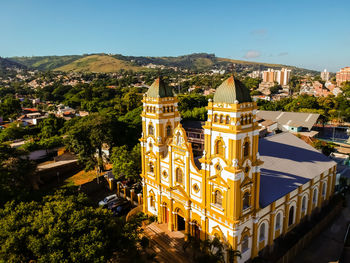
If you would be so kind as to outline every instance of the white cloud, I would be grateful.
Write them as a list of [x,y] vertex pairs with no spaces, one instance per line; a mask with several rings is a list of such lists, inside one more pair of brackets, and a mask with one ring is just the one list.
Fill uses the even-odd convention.
[[244,56],[244,58],[248,59],[260,57],[261,55],[261,53],[259,51],[255,50],[249,50],[249,52],[248,50]]

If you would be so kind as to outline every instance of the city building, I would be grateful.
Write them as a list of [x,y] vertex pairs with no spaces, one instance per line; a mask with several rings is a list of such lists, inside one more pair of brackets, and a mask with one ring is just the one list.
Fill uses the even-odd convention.
[[288,85],[290,77],[291,70],[285,69],[287,68],[283,68],[280,70],[268,69],[267,71],[263,71],[263,82],[270,83],[272,83],[277,82],[279,85],[284,86]]
[[282,131],[298,132],[305,131],[311,131],[312,127],[316,124],[320,116],[320,114],[311,113],[295,112],[271,111],[258,110],[256,113],[257,118],[267,120],[273,121],[278,123],[278,129]]
[[350,81],[350,67],[345,67],[341,69],[340,70],[340,71],[336,73],[336,82],[338,86],[341,86],[342,83],[346,81]]
[[241,251],[242,257],[235,260],[240,263],[255,257],[267,250],[273,249],[276,240],[286,235],[300,223],[307,219],[327,203],[334,191],[336,163],[291,133],[287,132],[259,139],[259,131],[261,127],[256,122],[257,104],[252,101],[248,90],[241,82],[230,76],[217,89],[212,100],[208,104],[208,119],[202,127],[204,136],[204,150],[200,156],[194,156],[192,146],[180,121],[177,98],[173,96],[172,91],[159,77],[151,86],[143,98],[141,150],[143,187],[143,211],[147,214],[156,216],[159,223],[166,224],[169,230],[183,231],[197,238],[206,239],[216,237],[220,239],[225,247]]
[[330,74],[329,73],[325,68],[323,72],[321,72],[320,76],[323,81],[329,81],[329,78]]
[[262,72],[262,81],[259,85],[258,91],[262,92],[265,95],[271,95],[270,88],[276,84],[277,83],[282,86],[283,90],[283,91],[287,93],[288,96],[289,92],[289,88],[288,84],[290,79],[291,70],[284,68],[280,70],[276,70],[268,68],[270,69],[267,70]]

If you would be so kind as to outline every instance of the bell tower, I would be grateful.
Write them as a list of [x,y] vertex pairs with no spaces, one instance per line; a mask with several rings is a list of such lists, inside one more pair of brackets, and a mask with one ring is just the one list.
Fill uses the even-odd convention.
[[260,165],[258,149],[259,128],[255,120],[257,105],[251,99],[249,90],[239,81],[232,76],[222,83],[216,90],[213,100],[208,102],[208,119],[205,124],[204,128],[205,138],[205,149],[204,154],[201,160],[203,172],[207,181],[208,193],[206,203],[215,205],[218,194],[221,198],[221,208],[226,217],[233,221],[239,220],[244,217],[253,214],[259,207],[260,173],[259,165]]
[[[141,115],[142,119],[142,137],[140,140],[141,144],[142,164],[142,175],[143,180],[150,180],[153,185],[160,185],[161,176],[160,175],[160,159],[167,154],[167,143],[173,135],[173,131],[180,121],[180,116],[178,110],[178,101],[176,97],[174,97],[171,87],[168,86],[160,76],[153,83],[143,97],[143,110]],[[144,212],[148,213],[148,204],[150,201],[147,195],[147,187],[145,183],[143,183],[144,207]],[[153,199],[157,199],[157,193]]]

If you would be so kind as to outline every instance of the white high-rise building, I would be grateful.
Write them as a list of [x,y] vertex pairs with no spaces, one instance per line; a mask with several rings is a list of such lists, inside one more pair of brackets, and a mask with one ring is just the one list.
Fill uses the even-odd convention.
[[329,79],[329,71],[328,73],[327,69],[324,69],[323,73],[322,71],[320,75],[322,80],[324,81],[328,81]]

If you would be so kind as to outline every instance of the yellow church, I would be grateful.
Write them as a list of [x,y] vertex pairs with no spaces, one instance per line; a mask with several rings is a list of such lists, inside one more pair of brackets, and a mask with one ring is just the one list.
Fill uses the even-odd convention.
[[161,77],[155,80],[143,97],[141,152],[142,156],[143,202],[143,212],[157,217],[159,223],[167,223],[170,231],[183,231],[198,238],[207,239],[216,236],[225,244],[230,244],[233,249],[241,252],[242,258],[237,258],[238,262],[244,262],[257,256],[262,249],[274,247],[274,240],[284,235],[327,203],[334,190],[337,164],[297,137],[287,132],[259,139],[259,126],[256,120],[257,103],[252,101],[248,89],[239,81],[230,76],[216,90],[213,100],[209,100],[207,108],[208,116],[204,126],[204,150],[201,156],[195,157],[185,131],[180,122],[181,118],[178,109],[178,101]]

